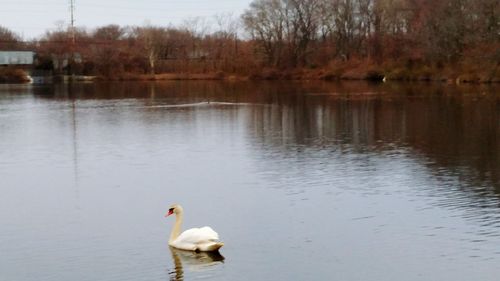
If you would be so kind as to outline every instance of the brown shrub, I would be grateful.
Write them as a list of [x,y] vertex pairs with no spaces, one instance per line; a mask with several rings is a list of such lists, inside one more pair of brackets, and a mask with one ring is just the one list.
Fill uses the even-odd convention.
[[7,67],[8,68],[0,68],[0,83],[26,83],[30,81],[28,77],[28,75],[24,70]]

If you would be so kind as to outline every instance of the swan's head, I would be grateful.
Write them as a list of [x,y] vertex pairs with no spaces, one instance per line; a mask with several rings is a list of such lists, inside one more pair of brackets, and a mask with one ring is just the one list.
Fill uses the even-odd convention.
[[181,206],[177,204],[173,204],[175,205],[171,205],[166,215],[164,216],[167,217],[173,214],[177,214],[176,215],[182,212],[183,210]]

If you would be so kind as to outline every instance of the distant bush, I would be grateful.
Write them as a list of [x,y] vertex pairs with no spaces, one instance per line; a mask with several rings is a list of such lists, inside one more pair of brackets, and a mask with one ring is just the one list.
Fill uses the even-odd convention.
[[409,69],[405,68],[393,68],[386,76],[386,78],[389,80],[393,80],[408,81],[413,79],[413,75],[411,71]]
[[321,73],[319,77],[320,80],[332,81],[337,80],[339,79],[339,75],[336,74],[332,72],[327,72]]
[[24,70],[7,67],[8,68],[0,68],[0,83],[26,83],[30,81],[28,77],[28,75]]
[[384,77],[384,75],[381,70],[375,69],[371,69],[366,72],[366,80],[378,81],[382,81]]

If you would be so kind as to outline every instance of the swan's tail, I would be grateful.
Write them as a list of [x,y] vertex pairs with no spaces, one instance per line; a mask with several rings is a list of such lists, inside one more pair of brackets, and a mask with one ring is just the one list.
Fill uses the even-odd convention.
[[216,251],[220,249],[225,244],[222,242],[215,242],[213,243],[208,243],[201,246],[199,248],[200,251]]

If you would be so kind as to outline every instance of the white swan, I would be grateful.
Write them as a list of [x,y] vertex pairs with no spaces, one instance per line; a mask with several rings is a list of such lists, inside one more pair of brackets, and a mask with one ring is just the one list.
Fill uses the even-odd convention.
[[168,212],[165,217],[175,214],[176,220],[171,233],[169,241],[169,245],[178,249],[192,251],[202,251],[206,252],[211,251],[216,251],[224,245],[224,243],[220,241],[217,233],[211,228],[207,226],[200,228],[192,228],[180,233],[183,219],[183,209],[179,204],[175,204],[170,207]]

